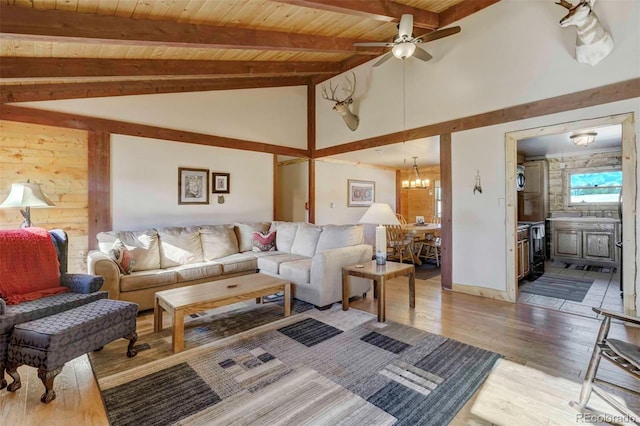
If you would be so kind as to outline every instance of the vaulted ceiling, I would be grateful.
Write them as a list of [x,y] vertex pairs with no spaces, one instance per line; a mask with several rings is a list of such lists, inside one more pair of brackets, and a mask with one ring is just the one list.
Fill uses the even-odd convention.
[[423,34],[449,25],[498,1],[494,0],[138,0],[3,0],[0,10],[0,77],[1,101],[6,102],[103,96],[314,84],[368,61],[384,53],[383,48],[353,47],[355,41],[391,41],[397,33],[397,22],[403,13],[414,15],[414,34]]

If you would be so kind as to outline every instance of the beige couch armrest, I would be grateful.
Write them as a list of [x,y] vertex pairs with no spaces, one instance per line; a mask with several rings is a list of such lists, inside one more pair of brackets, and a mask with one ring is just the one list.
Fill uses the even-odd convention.
[[87,266],[89,274],[102,276],[104,279],[104,283],[101,289],[103,291],[108,291],[110,299],[119,299],[120,289],[120,271],[116,263],[107,255],[97,250],[93,250],[88,253]]
[[[311,272],[311,285],[322,287],[322,303],[318,306],[322,306],[342,300],[342,267],[355,264],[367,262],[371,260],[373,252],[372,246],[364,244],[351,246],[327,250],[316,254],[312,257]],[[371,285],[371,280],[367,280],[360,278],[352,278],[350,282],[351,296],[356,295],[361,295],[369,289]]]

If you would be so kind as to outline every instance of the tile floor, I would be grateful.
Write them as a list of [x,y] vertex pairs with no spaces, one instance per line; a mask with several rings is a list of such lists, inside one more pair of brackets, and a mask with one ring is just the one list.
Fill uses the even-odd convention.
[[623,304],[619,288],[619,267],[617,273],[603,272],[585,271],[561,268],[553,265],[553,263],[548,261],[545,265],[545,274],[548,276],[558,275],[559,276],[568,276],[583,279],[593,279],[593,283],[583,301],[579,303],[563,299],[525,293],[519,293],[518,302],[539,306],[589,317],[596,318],[597,314],[591,310],[592,307],[597,307],[617,312],[623,312]]

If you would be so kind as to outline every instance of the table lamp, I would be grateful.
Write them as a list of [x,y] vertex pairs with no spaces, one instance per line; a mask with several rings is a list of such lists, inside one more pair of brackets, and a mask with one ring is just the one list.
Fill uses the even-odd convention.
[[387,251],[386,230],[384,225],[401,225],[394,213],[389,204],[385,203],[372,203],[371,205],[359,221],[360,223],[377,224],[375,235],[376,255],[376,263],[381,265],[386,263],[387,255]]
[[9,194],[2,204],[0,204],[0,208],[25,208],[20,210],[24,218],[24,220],[20,227],[22,228],[31,227],[30,210],[31,207],[47,207],[55,205],[41,189],[40,184],[27,182],[25,183],[13,183]]

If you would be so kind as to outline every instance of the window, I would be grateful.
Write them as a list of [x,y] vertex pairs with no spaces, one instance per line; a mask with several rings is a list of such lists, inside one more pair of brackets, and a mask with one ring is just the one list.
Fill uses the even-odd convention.
[[441,185],[440,180],[436,180],[435,183],[435,190],[434,194],[435,202],[435,217],[440,219],[442,216],[442,198]]
[[622,170],[605,170],[588,172],[583,171],[570,173],[568,179],[569,205],[575,205],[587,203],[600,204],[617,203],[622,187]]

